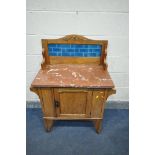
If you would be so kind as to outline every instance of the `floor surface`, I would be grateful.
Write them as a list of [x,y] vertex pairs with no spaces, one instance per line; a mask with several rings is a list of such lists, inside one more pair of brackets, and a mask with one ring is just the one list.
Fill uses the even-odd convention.
[[27,108],[27,136],[26,134],[27,140],[27,155],[129,155],[129,121],[128,117],[129,113],[127,109],[106,109],[104,115],[103,126],[103,131],[99,134],[96,133],[94,128],[92,122],[86,121],[59,121],[55,122],[52,132],[47,133],[44,129],[43,125],[41,109],[37,108]]

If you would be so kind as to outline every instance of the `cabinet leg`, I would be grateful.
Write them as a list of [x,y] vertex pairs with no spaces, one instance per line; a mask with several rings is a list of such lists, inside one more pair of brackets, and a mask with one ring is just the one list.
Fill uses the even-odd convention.
[[100,133],[102,129],[102,119],[97,119],[93,121],[94,125],[95,128],[97,133]]
[[50,132],[53,126],[54,121],[52,120],[50,120],[44,119],[44,125],[46,132]]

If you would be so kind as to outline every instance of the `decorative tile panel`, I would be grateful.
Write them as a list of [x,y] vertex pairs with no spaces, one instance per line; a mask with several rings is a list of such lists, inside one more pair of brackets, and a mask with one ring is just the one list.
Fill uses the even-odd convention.
[[93,44],[94,45],[90,44],[92,45],[86,44],[48,44],[48,52],[49,56],[63,56],[80,57],[100,57],[101,53],[101,45]]

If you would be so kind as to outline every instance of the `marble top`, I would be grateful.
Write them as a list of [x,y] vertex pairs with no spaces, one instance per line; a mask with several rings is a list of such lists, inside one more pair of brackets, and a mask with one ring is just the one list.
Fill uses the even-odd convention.
[[104,71],[102,66],[101,65],[97,65],[73,64],[55,64],[57,65],[52,65],[48,66],[44,69],[42,70],[41,68],[40,70],[32,83],[31,87],[70,87],[89,88],[114,88],[114,85],[108,71]]

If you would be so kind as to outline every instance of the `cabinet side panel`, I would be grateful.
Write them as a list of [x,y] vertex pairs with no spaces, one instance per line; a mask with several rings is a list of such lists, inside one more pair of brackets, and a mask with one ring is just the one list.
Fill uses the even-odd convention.
[[42,96],[39,98],[42,98],[42,107],[43,109],[42,108],[44,115],[44,117],[54,117],[55,115],[55,111],[54,100],[53,89],[49,88],[40,88],[39,91],[41,93],[38,93]]
[[103,114],[104,106],[106,98],[105,100],[105,98],[106,90],[102,91],[93,91],[92,103],[91,112],[91,117],[98,118],[102,118]]

